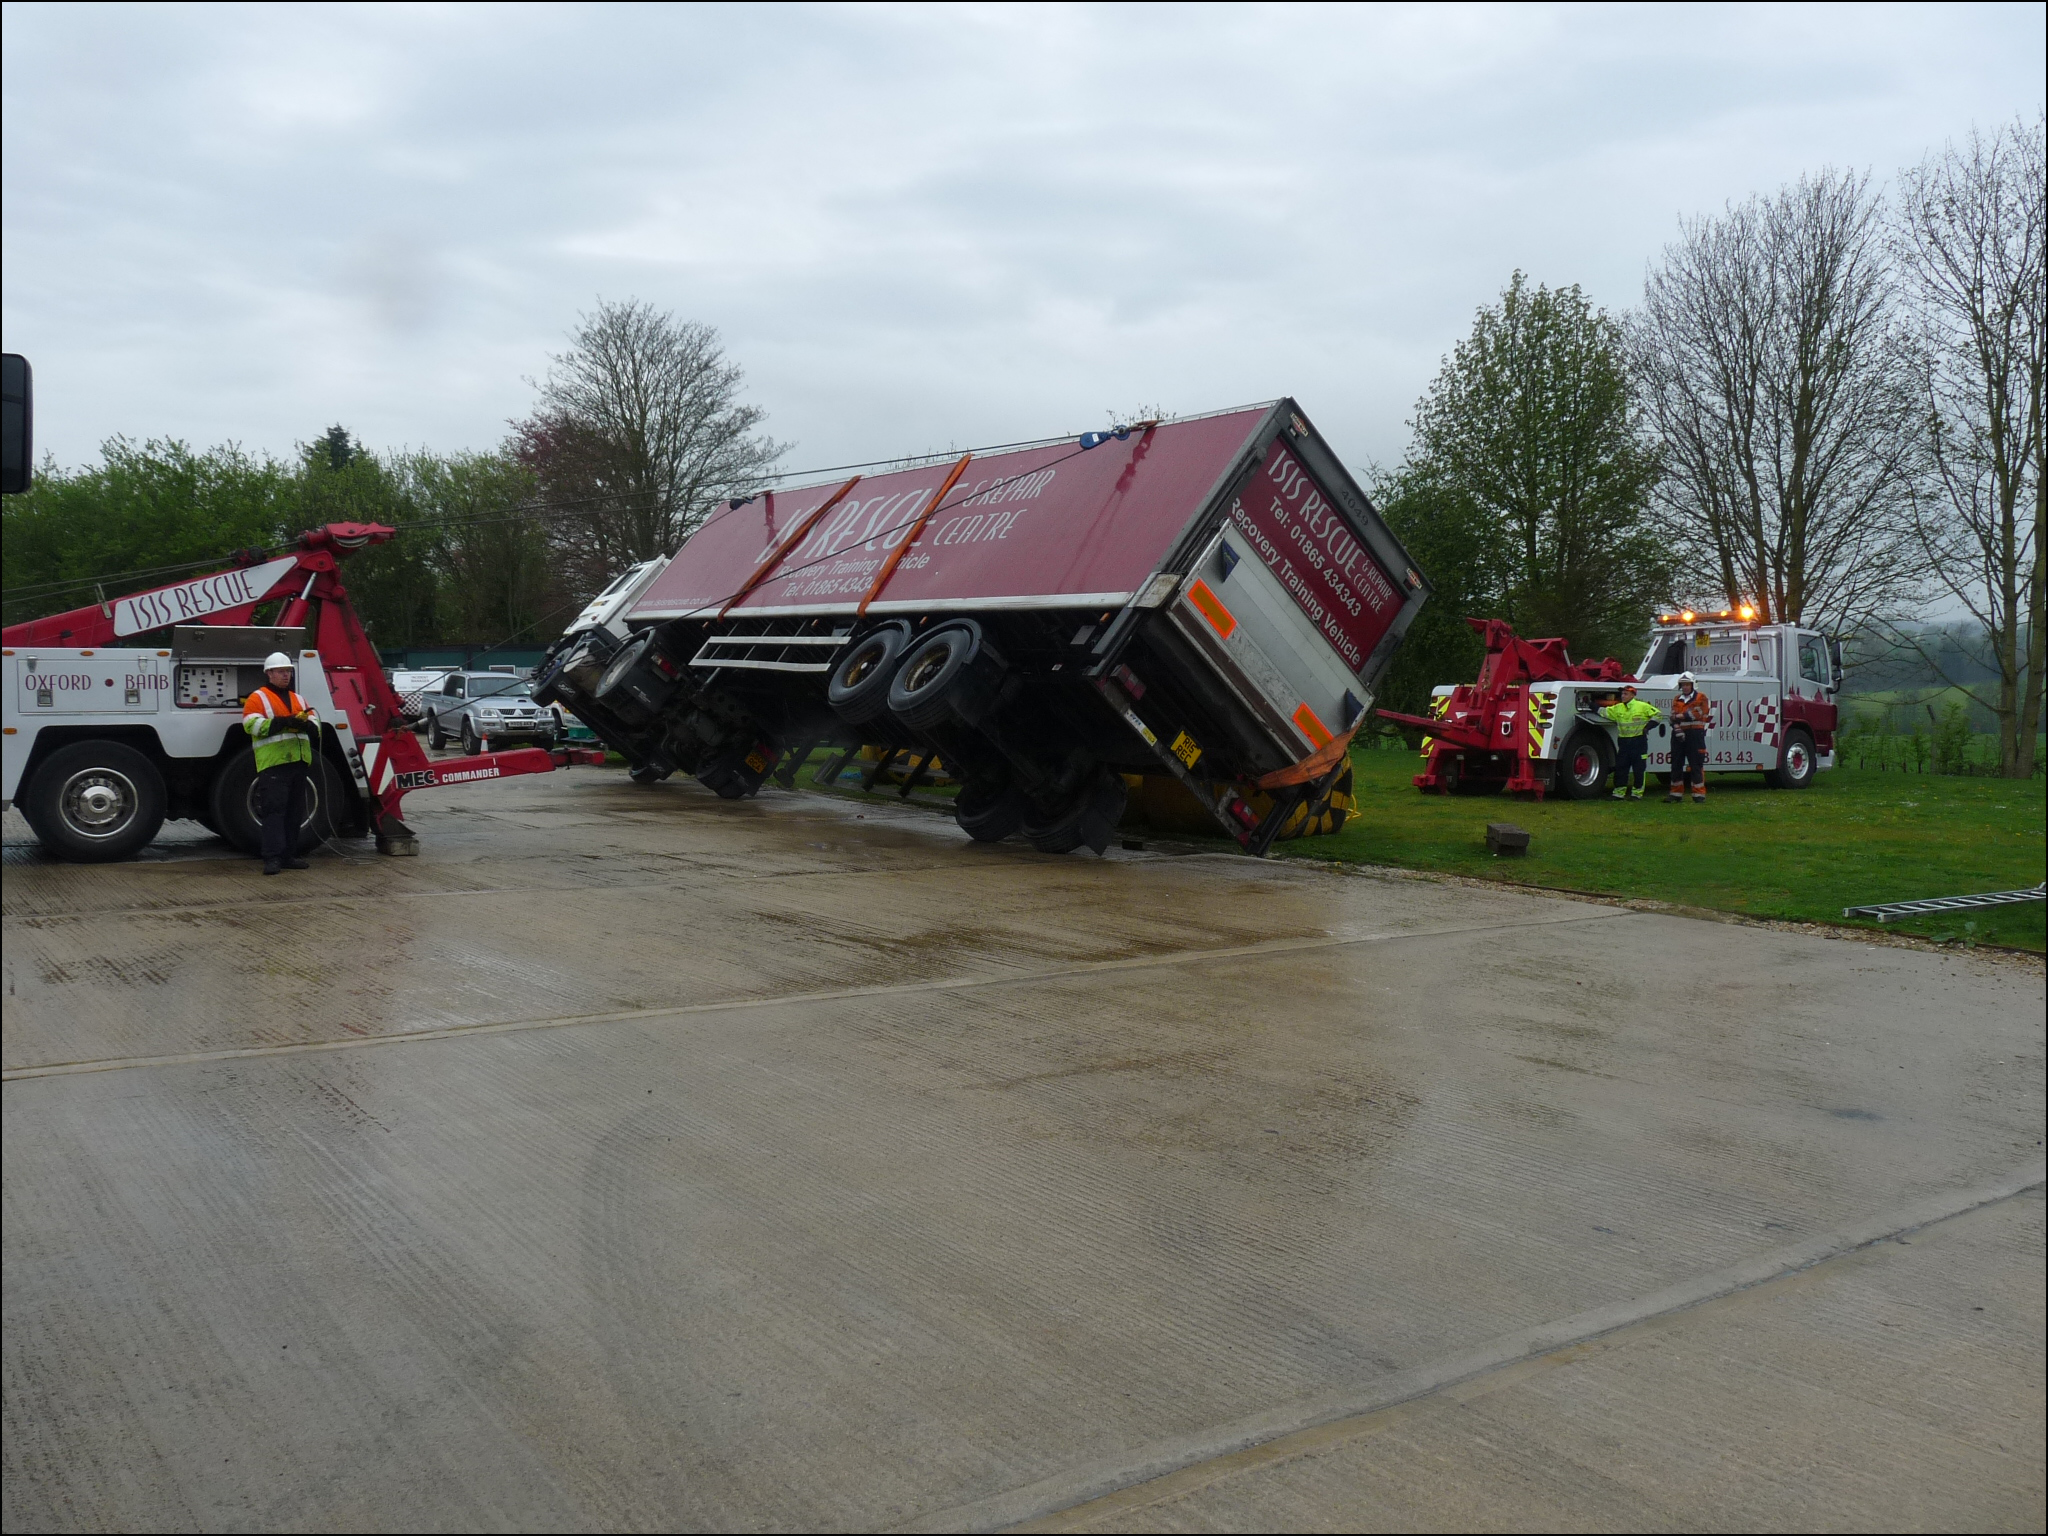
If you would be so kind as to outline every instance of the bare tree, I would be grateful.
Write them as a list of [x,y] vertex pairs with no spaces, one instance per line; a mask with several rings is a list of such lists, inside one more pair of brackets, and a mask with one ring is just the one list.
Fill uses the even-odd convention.
[[[2001,772],[2008,777],[2032,777],[2043,704],[2045,556],[2042,528],[2048,485],[2044,470],[2043,403],[2044,349],[2048,349],[2048,257],[2044,257],[2044,119],[2037,116],[1931,155],[1920,166],[1902,173],[1895,239],[1914,314],[1913,378],[1924,470],[1915,504],[1915,532],[1937,581],[1977,622],[1997,680],[1995,701],[1966,686],[1964,691],[1991,710],[1999,724]],[[1938,668],[1935,652],[1913,631],[1900,637]]]
[[1688,221],[1647,279],[1644,307],[1631,324],[1631,348],[1648,412],[1664,443],[1666,473],[1658,496],[1666,530],[1694,573],[1697,598],[1755,602],[1769,619],[1851,627],[1900,600],[1920,578],[1910,536],[1908,449],[1899,425],[1905,395],[1881,205],[1864,177],[1823,171],[1768,198],[1756,197],[1718,217]]
[[515,425],[515,447],[521,460],[536,473],[559,514],[553,519],[562,553],[586,584],[605,579],[626,563],[670,553],[722,498],[751,491],[784,451],[784,446],[754,432],[766,413],[741,401],[742,370],[726,358],[715,328],[674,318],[641,301],[601,302],[580,318],[567,351],[553,357],[534,417]]

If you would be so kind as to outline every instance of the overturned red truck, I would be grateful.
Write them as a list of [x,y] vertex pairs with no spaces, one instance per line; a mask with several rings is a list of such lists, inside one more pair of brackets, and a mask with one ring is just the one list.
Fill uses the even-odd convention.
[[961,780],[956,820],[976,840],[1021,833],[1044,852],[1105,847],[1126,801],[1123,774],[1172,774],[1248,852],[1264,853],[1285,821],[1328,797],[1376,687],[1430,586],[1297,404],[1288,400],[1167,423],[1149,423],[773,493],[721,506],[664,566],[650,566],[619,622],[572,630],[544,661],[535,697],[570,708],[649,783],[684,770],[729,799],[755,793],[773,772],[787,782],[815,748],[909,747]]

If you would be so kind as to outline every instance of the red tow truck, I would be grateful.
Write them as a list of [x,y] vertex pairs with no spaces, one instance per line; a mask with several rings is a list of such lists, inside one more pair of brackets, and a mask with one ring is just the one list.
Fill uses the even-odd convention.
[[[330,836],[373,836],[384,855],[412,855],[419,846],[400,813],[405,794],[434,786],[536,773],[604,760],[598,750],[525,748],[430,761],[349,601],[339,570],[349,556],[395,537],[396,529],[376,524],[334,523],[302,533],[289,549],[273,555],[248,550],[213,573],[7,627],[0,635],[5,667],[4,737],[0,737],[0,798],[19,809],[46,850],[69,861],[98,862],[129,857],[154,839],[166,819],[194,819],[249,853],[259,846],[253,754],[240,723],[242,700],[262,681],[262,657],[279,649],[299,658],[297,687],[323,719],[311,806],[299,837],[302,849]],[[271,625],[251,624],[267,604],[282,604]]]

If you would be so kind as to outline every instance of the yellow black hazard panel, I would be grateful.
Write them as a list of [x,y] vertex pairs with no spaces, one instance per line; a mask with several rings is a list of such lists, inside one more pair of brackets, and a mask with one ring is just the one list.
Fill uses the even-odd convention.
[[1278,834],[1281,840],[1333,834],[1341,830],[1356,809],[1352,763],[1347,761],[1333,784],[1326,800],[1311,800],[1296,808]]

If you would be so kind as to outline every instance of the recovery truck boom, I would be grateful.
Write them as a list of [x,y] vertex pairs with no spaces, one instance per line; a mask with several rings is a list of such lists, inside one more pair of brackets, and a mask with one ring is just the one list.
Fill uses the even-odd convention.
[[[397,534],[380,524],[334,523],[304,532],[283,552],[241,551],[223,570],[17,624],[0,631],[7,673],[3,798],[21,808],[43,844],[61,857],[94,862],[130,856],[153,838],[166,816],[196,819],[253,852],[252,759],[240,722],[240,701],[260,680],[260,656],[280,647],[300,657],[300,688],[323,717],[315,800],[303,837],[311,840],[338,832],[374,835],[379,852],[403,857],[418,850],[400,809],[407,793],[432,786],[542,772],[604,760],[601,751],[529,748],[432,761],[417,740],[340,580],[342,561]],[[282,602],[274,625],[251,626],[257,609]],[[169,631],[172,644],[136,643]]]

